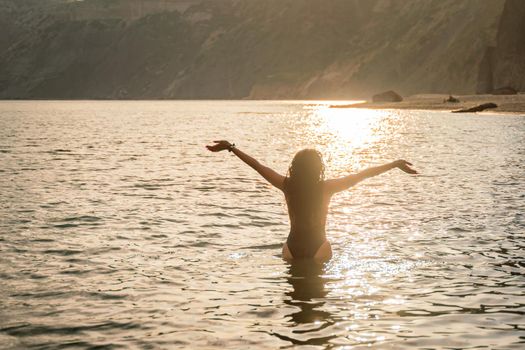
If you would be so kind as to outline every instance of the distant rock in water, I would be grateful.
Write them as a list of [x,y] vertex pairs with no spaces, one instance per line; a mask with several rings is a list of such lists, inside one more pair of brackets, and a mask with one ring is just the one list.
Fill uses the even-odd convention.
[[517,90],[512,87],[506,86],[508,87],[503,87],[495,89],[492,92],[493,95],[515,95],[519,92]]
[[485,103],[474,107],[463,109],[452,111],[452,113],[471,113],[485,111],[483,110],[497,108],[498,106],[497,104],[493,103]]
[[442,102],[447,103],[459,103],[460,101],[459,99],[451,95],[450,96]]
[[403,101],[403,97],[394,91],[390,90],[373,96],[372,99],[373,102],[399,102]]

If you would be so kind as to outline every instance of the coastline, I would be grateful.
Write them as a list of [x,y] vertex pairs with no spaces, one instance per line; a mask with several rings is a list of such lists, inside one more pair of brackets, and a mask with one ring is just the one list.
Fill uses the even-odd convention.
[[154,102],[171,102],[169,101],[186,102],[245,101],[286,101],[311,102],[316,104],[321,103],[325,104],[331,108],[349,109],[347,108],[380,109],[421,110],[451,112],[457,110],[469,108],[483,104],[490,103],[495,103],[498,107],[485,110],[481,112],[468,112],[472,113],[497,114],[509,114],[525,116],[525,93],[520,93],[516,95],[451,95],[460,101],[455,103],[447,102],[443,102],[450,96],[447,94],[418,94],[406,97],[400,102],[379,102],[348,100],[298,99],[240,99],[236,100],[224,99],[170,99],[166,98],[150,99],[111,99],[113,98],[99,99],[90,98],[82,99],[61,99],[57,98],[47,99],[24,99],[20,98],[14,99],[0,99],[0,102],[51,102],[64,101],[91,102],[95,101],[104,102],[120,102],[118,101],[139,102],[149,101]]
[[[503,113],[525,115],[525,93],[514,95],[452,95],[460,101],[456,103],[444,102],[449,96],[444,94],[418,94],[407,97],[401,102],[367,102],[350,105],[346,107],[339,106],[334,108],[358,108],[381,109],[401,109],[424,110],[449,111],[473,107],[482,104],[491,102],[496,103],[499,107],[492,109],[488,109],[482,113],[492,112],[493,113]],[[331,105],[333,107],[339,105]]]

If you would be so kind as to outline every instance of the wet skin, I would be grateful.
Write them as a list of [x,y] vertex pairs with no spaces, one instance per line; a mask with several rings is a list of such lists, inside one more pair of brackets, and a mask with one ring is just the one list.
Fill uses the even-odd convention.
[[[366,169],[362,171],[339,178],[322,181],[322,204],[320,208],[319,222],[313,223],[314,229],[324,236],[326,222],[329,204],[331,199],[334,194],[348,189],[360,182],[368,178],[379,175],[390,170],[397,168],[408,174],[419,174],[416,170],[412,168],[412,164],[404,160],[400,159],[386,164]],[[289,214],[291,226],[291,233],[300,228],[308,218],[304,218],[290,210],[289,198],[286,194],[285,189],[285,183],[286,177],[278,173],[274,170],[258,162],[257,160],[243,152],[227,141],[223,140],[214,142],[214,144],[205,147],[212,152],[218,152],[226,150],[232,152],[245,163],[255,170],[272,185],[280,190],[284,193],[287,200]],[[313,256],[313,260],[326,261],[330,259],[332,255],[330,243],[325,239]],[[287,243],[285,243],[282,250],[282,258],[289,261],[294,259],[294,258]]]

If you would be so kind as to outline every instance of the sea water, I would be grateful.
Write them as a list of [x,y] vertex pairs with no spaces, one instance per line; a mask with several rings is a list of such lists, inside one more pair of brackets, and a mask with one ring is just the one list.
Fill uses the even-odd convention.
[[[329,108],[330,102],[300,101],[160,101],[122,102],[100,101],[0,101],[0,348],[156,348],[235,349],[282,348],[305,345],[321,349],[356,348],[459,348],[523,349],[525,341],[525,117],[516,115],[482,114],[457,115],[445,112]],[[312,146],[323,153],[327,178],[334,178],[400,158],[410,160],[422,175],[411,176],[396,170],[366,181],[333,197],[326,230],[335,255],[325,266],[304,262],[290,265],[279,258],[289,227],[283,196],[231,153],[209,153],[204,145],[223,138],[284,175],[296,150]]]

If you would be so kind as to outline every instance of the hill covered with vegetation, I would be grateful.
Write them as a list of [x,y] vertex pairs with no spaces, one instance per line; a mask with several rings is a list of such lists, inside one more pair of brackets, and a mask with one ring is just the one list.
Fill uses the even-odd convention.
[[518,0],[275,0],[125,0],[86,0],[82,1],[50,0],[0,0],[0,24],[5,30],[0,36],[0,98],[132,98],[216,99],[261,98],[365,98],[376,92],[393,89],[403,94],[424,93],[473,93],[480,87],[480,79],[491,80],[492,87],[509,86],[525,90],[522,46],[525,36],[522,18],[525,2]]

